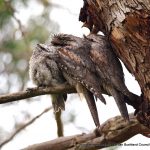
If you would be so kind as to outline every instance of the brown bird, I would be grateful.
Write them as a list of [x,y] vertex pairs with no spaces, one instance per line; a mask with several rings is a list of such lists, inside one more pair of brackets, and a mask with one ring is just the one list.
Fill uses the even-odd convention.
[[125,83],[123,70],[121,64],[119,60],[113,51],[111,47],[108,42],[106,37],[98,35],[90,34],[90,35],[85,38],[87,38],[92,41],[91,47],[90,56],[95,65],[96,69],[96,71],[101,79],[101,85],[107,92],[109,94],[113,96],[119,109],[121,114],[125,119],[125,120],[129,120],[128,112],[127,109],[125,101],[128,101],[130,104],[130,101],[134,101],[135,99],[139,100],[138,96],[137,96],[129,91],[126,86]]
[[58,47],[58,51],[59,57],[56,61],[58,65],[61,69],[65,78],[69,83],[70,84],[75,87],[78,93],[82,93],[84,96],[86,100],[88,105],[95,124],[98,127],[100,127],[99,119],[97,109],[95,102],[94,96],[99,98],[103,103],[106,103],[104,98],[102,95],[102,93],[100,85],[97,81],[99,80],[97,76],[95,74],[95,69],[94,64],[88,56],[90,51],[90,44],[86,43],[85,44],[85,40],[74,36],[59,34],[61,35],[54,36],[51,42],[54,46]]
[[[74,79],[71,75],[66,72],[66,68],[67,66],[62,67],[63,62],[62,59],[64,59],[59,52],[57,48],[60,46],[54,46],[50,44],[49,45],[43,44],[38,44],[33,53],[30,60],[29,65],[30,63],[29,71],[30,77],[35,84],[39,87],[43,87],[47,86],[48,87],[59,86],[66,82],[66,80],[77,89],[77,90],[80,94],[82,92],[86,99],[89,107],[91,108],[91,113],[96,126],[98,127],[100,126],[95,100],[92,93],[85,88],[80,82],[81,80]],[[63,111],[65,109],[65,105],[64,103],[66,99],[65,100],[65,95],[61,94],[52,96],[55,97],[55,101],[51,102],[53,103],[54,111],[58,111],[60,107]],[[91,86],[91,87],[89,87],[91,91],[96,93],[97,91],[97,96],[100,97],[102,96],[99,93],[101,93],[99,84],[95,81],[99,79],[95,80],[92,74],[91,75],[87,81],[89,81],[89,85],[86,84],[86,86]],[[85,71],[80,70],[79,65],[77,66],[75,65],[76,68],[78,72],[77,72],[80,77],[84,76],[81,74],[80,76],[80,72],[82,73],[82,71],[85,77],[86,75],[86,71],[87,70],[83,69]],[[92,84],[97,85],[95,86],[96,91],[93,90],[91,85]],[[74,66],[75,63],[74,60],[72,60]],[[105,98],[102,97],[103,102]],[[84,82],[83,80],[82,83]]]
[[60,59],[57,61],[61,69],[65,72],[64,76],[68,76],[74,79],[77,83],[79,82],[90,91],[97,97],[103,101],[105,104],[105,100],[102,95],[102,90],[103,88],[106,92],[106,93],[113,96],[122,116],[126,119],[124,120],[129,120],[129,118],[125,100],[135,98],[135,95],[130,92],[129,91],[126,86],[124,80],[124,76],[121,64],[119,60],[112,50],[111,47],[106,39],[106,37],[92,34],[85,38],[84,39],[70,35],[66,35],[60,34],[62,35],[58,35],[53,38],[51,43],[55,46],[60,46],[62,47],[58,49],[59,57],[60,55]]
[[[60,34],[53,37],[51,42],[49,45],[43,44],[39,44],[33,53],[30,62],[30,75],[33,81],[39,86],[58,86],[66,81],[71,85],[75,87],[78,93],[83,93],[88,105],[95,124],[98,128],[100,126],[99,119],[94,97],[100,99],[103,103],[107,103],[106,102],[102,94],[103,93],[113,96],[122,115],[126,120],[129,120],[128,113],[125,101],[129,103],[129,105],[132,100],[137,98],[137,96],[131,93],[127,88],[124,82],[124,76],[123,72],[122,67],[116,55],[112,51],[111,47],[108,43],[105,37],[96,35],[90,35],[84,38],[75,37],[71,35]],[[57,107],[64,108],[64,100],[55,103]]]

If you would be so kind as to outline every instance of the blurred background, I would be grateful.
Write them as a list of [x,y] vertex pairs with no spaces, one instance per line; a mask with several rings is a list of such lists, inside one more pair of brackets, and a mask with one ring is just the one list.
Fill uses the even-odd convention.
[[[89,33],[88,29],[82,28],[82,23],[78,21],[79,11],[83,4],[82,0],[0,0],[0,94],[10,93],[20,91],[34,86],[29,78],[28,71],[28,63],[33,49],[37,43],[43,43],[48,40],[51,35],[59,33],[64,33],[76,35],[81,37]],[[66,104],[66,110],[60,114],[54,114],[51,105],[50,95],[46,95],[7,104],[0,105],[0,149],[5,150],[18,150],[32,144],[42,142],[56,138],[59,136],[64,135],[64,136],[92,132],[95,126],[85,101],[86,100],[80,101],[79,96],[75,94],[70,94]],[[97,105],[99,113],[100,121],[102,123],[110,118],[120,114],[117,107],[114,102],[113,98],[106,96],[107,104],[106,106],[97,101]],[[126,83],[130,91],[139,95],[140,95],[140,88],[132,75],[130,75],[124,67]],[[128,143],[148,143],[149,139],[142,136],[142,135],[138,135],[125,142]],[[114,147],[114,149],[125,149],[126,147]],[[129,112],[135,111],[128,105]],[[141,149],[141,147],[128,147],[134,149]],[[57,129],[61,127],[61,134]],[[63,123],[59,125],[59,120]],[[148,147],[143,148],[147,149]]]

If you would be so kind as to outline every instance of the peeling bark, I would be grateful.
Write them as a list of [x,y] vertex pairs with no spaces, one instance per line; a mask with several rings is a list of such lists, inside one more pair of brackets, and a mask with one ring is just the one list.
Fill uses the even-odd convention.
[[138,110],[137,116],[140,122],[144,124],[150,128],[150,0],[124,0],[120,1],[114,0],[84,0],[84,5],[80,12],[79,20],[84,22],[84,26],[88,27],[92,33],[96,33],[101,30],[109,39],[114,51],[117,55],[123,62],[131,74],[133,74],[138,82],[141,88],[142,95],[141,96],[143,100],[142,104],[140,105]]

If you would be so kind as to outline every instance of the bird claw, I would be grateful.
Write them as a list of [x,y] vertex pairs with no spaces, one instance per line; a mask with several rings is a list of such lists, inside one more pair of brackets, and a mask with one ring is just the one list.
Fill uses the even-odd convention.
[[26,91],[29,92],[33,91],[33,88],[27,88]]
[[42,89],[47,87],[40,86],[38,87],[32,87],[34,88],[30,87],[32,88],[28,87],[26,90],[27,92],[31,92],[36,90],[39,89],[43,88]]

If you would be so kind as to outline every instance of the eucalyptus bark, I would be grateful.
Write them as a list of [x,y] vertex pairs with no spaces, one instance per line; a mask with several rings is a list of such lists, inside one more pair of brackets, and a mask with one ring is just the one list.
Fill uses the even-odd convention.
[[137,111],[137,117],[140,122],[149,127],[150,127],[150,0],[124,0],[120,1],[116,0],[84,0],[84,5],[80,12],[79,20],[84,22],[84,26],[88,27],[93,33],[97,33],[98,31],[102,31],[108,39],[112,46],[114,51],[121,60],[126,66],[130,73],[134,75],[140,86],[142,94],[141,95],[142,102],[139,107]]

